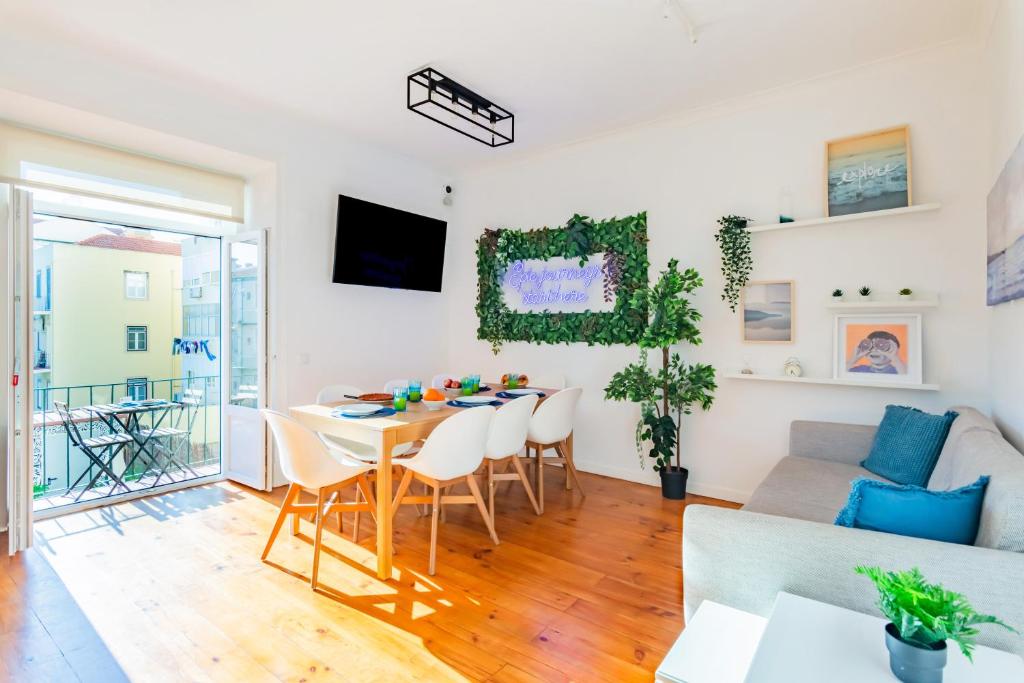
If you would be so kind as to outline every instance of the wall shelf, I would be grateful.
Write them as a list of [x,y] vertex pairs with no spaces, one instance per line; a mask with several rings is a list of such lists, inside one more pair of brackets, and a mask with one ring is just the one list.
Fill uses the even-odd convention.
[[900,299],[886,300],[874,300],[864,301],[860,300],[848,301],[839,301],[829,300],[826,307],[835,310],[865,310],[869,311],[888,310],[913,310],[938,307],[939,303],[938,295],[917,297],[907,300]]
[[785,375],[776,375],[729,373],[723,376],[728,379],[758,381],[783,382],[805,384],[831,385],[887,389],[922,391],[940,391],[940,386],[936,384],[912,384],[896,382],[877,382],[860,380],[805,377],[793,377]]
[[927,203],[898,208],[828,217],[800,220],[793,222],[748,226],[748,233],[754,233],[820,226],[853,221],[887,217],[938,210],[942,207],[940,203]]

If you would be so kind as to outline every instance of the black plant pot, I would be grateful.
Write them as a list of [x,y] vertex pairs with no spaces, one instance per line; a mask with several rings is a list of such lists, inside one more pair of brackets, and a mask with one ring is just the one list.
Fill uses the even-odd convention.
[[886,633],[885,642],[890,655],[890,669],[897,678],[905,683],[943,683],[943,670],[947,661],[947,649],[945,641],[932,648],[926,648],[911,644],[901,639],[896,628],[892,623],[887,623],[885,629]]
[[667,499],[678,500],[684,499],[686,495],[686,488],[688,476],[688,469],[681,467],[670,466],[660,471],[662,487],[663,497]]

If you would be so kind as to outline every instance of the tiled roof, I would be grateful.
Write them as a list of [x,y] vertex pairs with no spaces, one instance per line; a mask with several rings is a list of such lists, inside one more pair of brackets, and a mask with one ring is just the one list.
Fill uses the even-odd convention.
[[136,237],[108,234],[99,234],[87,238],[78,242],[79,245],[103,248],[153,253],[178,256],[182,255],[180,244]]

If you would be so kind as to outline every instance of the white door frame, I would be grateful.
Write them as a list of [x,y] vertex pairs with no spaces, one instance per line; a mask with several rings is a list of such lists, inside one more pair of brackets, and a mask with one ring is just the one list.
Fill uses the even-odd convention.
[[11,555],[28,548],[32,545],[33,441],[32,314],[33,302],[31,285],[33,272],[32,219],[32,196],[28,191],[12,188],[8,219],[8,249],[7,262],[8,296],[6,301],[8,354],[5,360],[7,396],[7,496],[9,551]]
[[[222,238],[221,289],[222,293],[221,376],[221,428],[222,460],[224,477],[256,489],[269,491],[272,486],[272,465],[266,425],[258,411],[268,406],[269,386],[268,340],[267,229],[245,231]],[[256,408],[231,404],[232,376],[231,321],[232,310],[231,265],[231,244],[256,241],[257,246],[257,351]],[[243,443],[234,443],[235,427],[252,431]]]

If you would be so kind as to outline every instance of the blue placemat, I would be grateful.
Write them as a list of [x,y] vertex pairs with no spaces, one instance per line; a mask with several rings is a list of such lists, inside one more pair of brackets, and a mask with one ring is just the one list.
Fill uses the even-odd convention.
[[398,412],[390,407],[383,407],[376,412],[363,415],[345,415],[339,410],[332,411],[331,415],[332,417],[350,419],[359,419],[385,417],[394,415]]
[[[506,399],[511,399],[520,398],[526,394],[510,394],[506,391],[501,391],[496,393],[496,397]],[[534,392],[534,395],[538,396],[538,398],[542,398],[546,396],[546,394],[542,392]]]
[[447,401],[447,405],[452,407],[467,408],[484,406],[488,405],[493,406],[500,406],[505,405],[500,401],[492,401],[488,403],[479,403],[469,404],[461,403],[456,400]]

